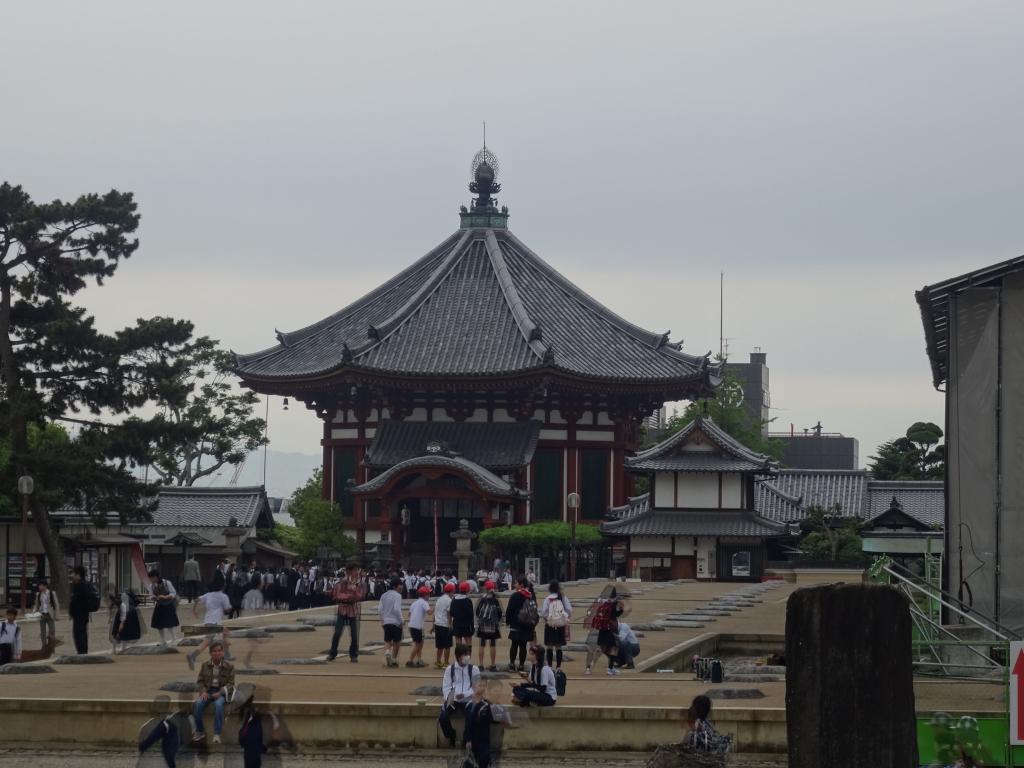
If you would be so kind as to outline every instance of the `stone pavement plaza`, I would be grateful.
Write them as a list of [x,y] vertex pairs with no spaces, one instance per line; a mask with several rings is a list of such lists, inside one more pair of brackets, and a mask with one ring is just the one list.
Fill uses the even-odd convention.
[[[440,682],[440,672],[434,669],[383,668],[382,630],[375,616],[375,603],[365,603],[361,626],[360,646],[372,650],[354,665],[343,655],[333,662],[302,665],[274,663],[284,659],[323,660],[331,639],[331,627],[291,633],[278,632],[265,639],[239,639],[235,641],[236,668],[250,654],[253,668],[277,670],[277,674],[255,677],[239,676],[239,681],[254,682],[276,702],[314,702],[413,703],[424,700],[430,708],[440,705],[439,697],[413,694],[415,688]],[[180,647],[179,653],[153,656],[116,656],[113,664],[53,666],[57,674],[0,676],[0,698],[124,699],[152,700],[167,682],[194,679]],[[592,675],[583,676],[585,653],[572,650],[564,666],[569,678],[568,693],[562,703],[580,705],[686,707],[694,695],[706,692],[710,684],[692,680],[690,674],[663,674],[628,671],[617,677],[607,677],[600,659]],[[781,582],[778,588],[764,593],[761,602],[697,628],[669,628],[662,631],[640,631],[641,661],[703,633],[784,634],[785,604],[795,585]],[[631,584],[629,624],[644,624],[656,620],[660,614],[679,613],[706,605],[710,600],[743,588],[743,584],[690,582],[670,585]],[[917,684],[918,710],[944,709],[997,711],[1002,708],[1001,686],[958,684],[955,704],[948,695],[947,683],[925,682]],[[587,607],[603,588],[604,583],[584,583],[565,590],[573,603],[572,641],[582,641],[587,634],[580,624]],[[277,612],[225,622],[228,626],[249,627],[298,623],[296,619],[333,616],[331,607],[298,612]],[[765,708],[785,707],[783,682],[743,683],[762,691],[765,697],[740,704]],[[92,654],[109,654],[109,644],[98,645],[105,628],[105,611],[92,629]],[[498,668],[507,663],[508,641],[504,638],[498,646]],[[178,611],[184,625],[192,621],[190,605],[183,602]],[[36,647],[35,627],[25,627],[28,648]],[[429,660],[434,653],[431,638],[427,639],[424,656]],[[140,643],[154,642],[156,634],[151,629]],[[409,647],[402,650],[402,663],[408,658]],[[342,655],[347,647],[347,634],[341,644]],[[57,650],[67,652],[71,647],[68,642]]]
[[[436,724],[441,673],[435,669],[385,668],[375,603],[363,604],[361,646],[369,651],[354,665],[343,655],[330,664],[323,659],[332,634],[329,625],[289,632],[274,630],[312,620],[329,624],[332,608],[272,613],[228,622],[237,629],[269,627],[269,636],[235,641],[239,682],[255,684],[257,700],[282,716],[302,755],[277,754],[278,765],[308,765],[321,750],[346,747],[374,759],[388,748],[408,747],[416,754],[443,746]],[[631,671],[609,678],[600,659],[590,677],[583,674],[585,652],[571,649],[565,668],[569,677],[568,692],[554,709],[514,711],[522,727],[508,733],[505,746],[513,750],[557,749],[572,759],[584,751],[637,753],[681,737],[680,719],[692,698],[713,688],[754,689],[759,698],[715,701],[714,718],[722,731],[735,735],[739,759],[768,759],[769,766],[785,748],[785,686],[781,679],[728,680],[721,686],[694,680],[692,674]],[[182,649],[164,655],[119,655],[109,663],[81,665],[52,664],[54,673],[0,676],[0,724],[0,750],[10,750],[16,742],[32,741],[32,753],[42,745],[111,744],[114,748],[131,744],[157,696],[170,697],[165,707],[187,708],[195,694],[186,690],[163,692],[164,685],[194,683]],[[651,658],[685,642],[716,634],[774,636],[780,645],[784,631],[786,600],[797,587],[780,581],[740,608],[727,611],[706,610],[710,603],[754,587],[750,584],[684,583],[625,585],[632,593],[627,621],[635,626],[701,608],[709,616],[705,626],[642,629],[640,664],[662,665]],[[998,685],[920,681],[916,686],[918,711],[1002,712],[1004,690]],[[582,615],[605,586],[605,582],[574,585],[566,590],[574,604],[573,641],[583,640]],[[509,687],[516,675],[501,681],[495,700],[510,702]],[[498,648],[499,669],[507,659],[507,639]],[[114,768],[120,758],[114,754],[110,762],[81,763]],[[273,674],[244,674],[244,659],[255,669]],[[94,655],[109,658],[109,648],[95,649]],[[623,755],[619,765],[642,765]],[[179,614],[189,617],[191,609],[183,603]],[[434,655],[428,639],[425,657]],[[219,749],[215,760],[226,759]]]

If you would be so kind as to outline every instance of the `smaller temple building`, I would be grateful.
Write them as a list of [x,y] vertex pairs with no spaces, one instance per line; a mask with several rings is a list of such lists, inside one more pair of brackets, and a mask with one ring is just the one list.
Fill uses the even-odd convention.
[[761,517],[755,510],[757,480],[775,475],[779,465],[769,457],[752,451],[733,439],[710,418],[702,416],[654,447],[625,460],[626,471],[647,477],[649,491],[608,512],[611,519],[602,525],[601,532],[614,540],[618,552],[625,550],[625,575],[648,580],[683,578],[734,580],[761,579],[767,559],[766,539],[790,534],[788,525]]

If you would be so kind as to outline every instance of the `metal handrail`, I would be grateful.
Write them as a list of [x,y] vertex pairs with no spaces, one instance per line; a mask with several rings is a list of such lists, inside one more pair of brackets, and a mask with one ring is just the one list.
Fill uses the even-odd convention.
[[[928,597],[935,600],[945,607],[979,627],[995,634],[1000,640],[1007,641],[1022,639],[1020,635],[1007,627],[974,611],[964,611],[956,605],[957,599],[950,594],[935,586],[917,581],[910,572],[890,561],[882,565],[881,569],[900,581],[923,593]],[[899,573],[895,569],[905,571],[906,575]]]

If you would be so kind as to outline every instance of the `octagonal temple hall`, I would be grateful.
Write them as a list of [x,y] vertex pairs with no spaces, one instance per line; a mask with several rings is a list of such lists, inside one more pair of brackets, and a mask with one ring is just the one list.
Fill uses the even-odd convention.
[[474,531],[498,525],[569,519],[568,493],[580,494],[579,520],[599,524],[610,507],[626,504],[634,489],[624,461],[638,449],[640,420],[665,402],[708,395],[720,381],[720,370],[705,357],[687,354],[665,334],[643,330],[605,307],[563,276],[508,230],[508,208],[497,206],[497,158],[484,147],[472,161],[471,206],[461,208],[459,228],[400,273],[354,303],[302,329],[277,334],[277,344],[263,351],[238,356],[236,371],[244,385],[260,393],[284,396],[303,402],[323,419],[324,496],[340,504],[347,529],[379,558],[418,567],[433,564],[436,531],[443,555],[450,555],[453,543],[449,535],[465,517]]

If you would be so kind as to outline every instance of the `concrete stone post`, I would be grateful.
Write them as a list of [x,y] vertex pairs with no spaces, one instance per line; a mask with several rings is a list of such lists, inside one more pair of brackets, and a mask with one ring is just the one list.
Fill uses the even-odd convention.
[[786,628],[786,714],[790,768],[862,768],[866,766],[894,768],[915,768],[919,767],[916,734],[909,607],[904,597],[889,587],[860,584],[837,584],[797,590],[788,600]]
[[469,524],[467,519],[460,519],[459,525],[459,529],[450,534],[456,541],[455,556],[457,560],[457,570],[458,578],[460,582],[467,580],[469,573],[469,560],[472,554],[472,541],[476,538],[476,534],[469,530]]

